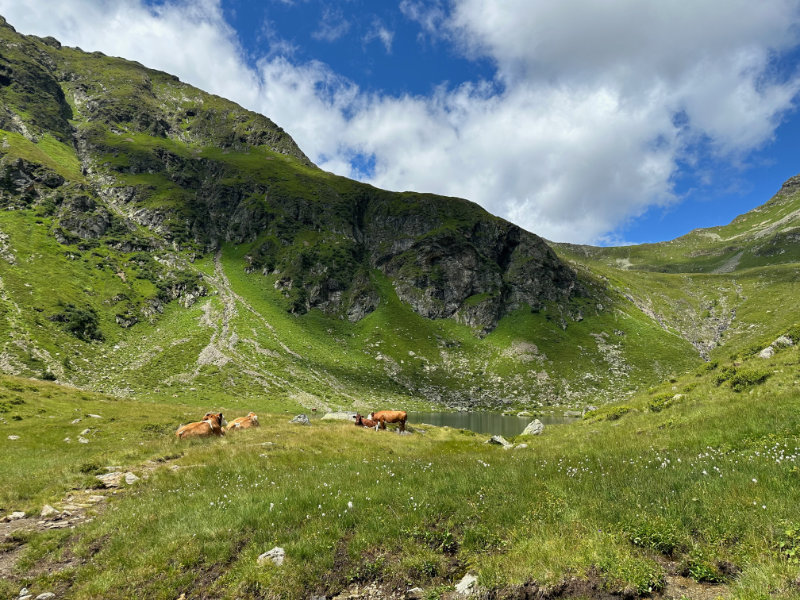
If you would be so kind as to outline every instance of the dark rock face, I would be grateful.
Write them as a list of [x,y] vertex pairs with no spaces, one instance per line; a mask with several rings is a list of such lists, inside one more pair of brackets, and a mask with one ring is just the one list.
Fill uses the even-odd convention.
[[439,202],[462,205],[447,209],[472,213],[474,220],[449,228],[440,214],[414,213],[407,219],[396,217],[370,219],[364,229],[372,264],[394,280],[395,289],[399,297],[421,315],[430,318],[456,317],[459,321],[474,327],[491,329],[500,317],[526,304],[538,309],[546,302],[561,302],[580,292],[575,274],[560,261],[541,238],[505,221],[492,217],[466,201],[441,198]]
[[778,193],[780,195],[790,195],[795,193],[800,190],[800,175],[790,178],[784,183]]

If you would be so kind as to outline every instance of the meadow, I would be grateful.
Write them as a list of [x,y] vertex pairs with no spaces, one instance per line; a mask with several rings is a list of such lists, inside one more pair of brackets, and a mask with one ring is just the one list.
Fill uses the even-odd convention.
[[[171,434],[180,422],[200,417],[197,407],[115,399],[30,380],[4,378],[0,485],[3,514],[15,509],[37,512],[46,501],[56,507],[69,490],[97,487],[95,476],[107,465],[117,465],[146,477],[110,497],[92,521],[77,528],[27,533],[18,542],[24,549],[12,575],[0,584],[0,594],[14,597],[23,583],[34,591],[54,590],[68,598],[193,597],[252,598],[306,598],[313,594],[330,596],[372,582],[388,597],[419,586],[430,599],[447,594],[466,573],[476,574],[480,587],[502,597],[520,597],[527,584],[554,598],[565,582],[580,582],[585,598],[620,592],[635,596],[674,592],[675,581],[693,581],[710,598],[800,598],[800,463],[800,354],[796,345],[780,349],[770,360],[743,354],[668,381],[624,403],[603,407],[573,425],[548,427],[542,436],[516,438],[512,451],[486,444],[488,436],[412,423],[410,436],[360,429],[343,422],[313,420],[310,426],[290,424],[291,413],[261,413],[262,427],[220,439],[178,443]],[[286,550],[284,565],[258,564],[258,556],[278,545]],[[88,444],[64,443],[84,426],[92,426]]]

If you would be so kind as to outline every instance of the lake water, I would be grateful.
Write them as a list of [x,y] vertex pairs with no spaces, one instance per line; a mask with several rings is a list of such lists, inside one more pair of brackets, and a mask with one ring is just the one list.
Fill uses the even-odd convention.
[[574,422],[576,418],[556,416],[520,417],[486,412],[408,412],[408,424],[413,425],[427,424],[437,426],[446,426],[474,431],[478,433],[508,436],[518,436],[530,422],[538,418],[545,426],[566,424]]

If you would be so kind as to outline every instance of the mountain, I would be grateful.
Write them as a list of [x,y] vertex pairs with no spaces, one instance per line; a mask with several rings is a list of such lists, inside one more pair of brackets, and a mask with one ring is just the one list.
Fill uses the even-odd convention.
[[613,281],[613,287],[654,318],[666,329],[690,341],[704,358],[738,351],[768,340],[773,334],[796,323],[797,315],[793,308],[800,284],[800,176],[789,179],[768,202],[735,219],[729,225],[695,230],[672,241],[615,248],[598,248],[566,244],[553,244],[560,256],[575,268],[586,269],[608,281]]
[[[784,295],[761,303],[764,273],[787,296],[796,284],[793,223],[799,203],[794,184],[767,205],[716,231],[696,232],[667,244],[609,249],[554,244],[490,214],[467,200],[411,192],[391,193],[319,170],[282,129],[269,119],[134,62],[62,46],[54,39],[20,35],[3,20],[0,24],[0,194],[0,369],[7,373],[46,378],[94,390],[153,399],[172,398],[202,405],[256,402],[273,408],[368,407],[377,402],[407,406],[430,404],[514,410],[601,404],[686,370],[724,348],[744,346],[748,337],[776,332],[788,322]],[[764,319],[770,301],[776,313]]]

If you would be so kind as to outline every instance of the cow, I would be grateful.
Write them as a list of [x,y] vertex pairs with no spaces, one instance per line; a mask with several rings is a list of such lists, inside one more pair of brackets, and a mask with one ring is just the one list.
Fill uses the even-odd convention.
[[257,415],[253,412],[250,412],[247,416],[234,419],[227,427],[226,430],[228,432],[256,427],[260,426]]
[[357,413],[354,417],[356,426],[361,426],[365,428],[373,428],[377,431],[379,425],[378,421],[367,418]]
[[386,423],[399,423],[399,432],[404,432],[407,418],[407,413],[404,411],[391,411],[386,410],[369,413],[369,419],[380,422],[380,429],[386,429]]
[[212,413],[208,412],[204,417],[202,421],[187,424],[180,427],[175,434],[178,439],[182,439],[194,437],[209,437],[213,435],[222,436],[225,434],[224,427],[228,425],[222,413]]

